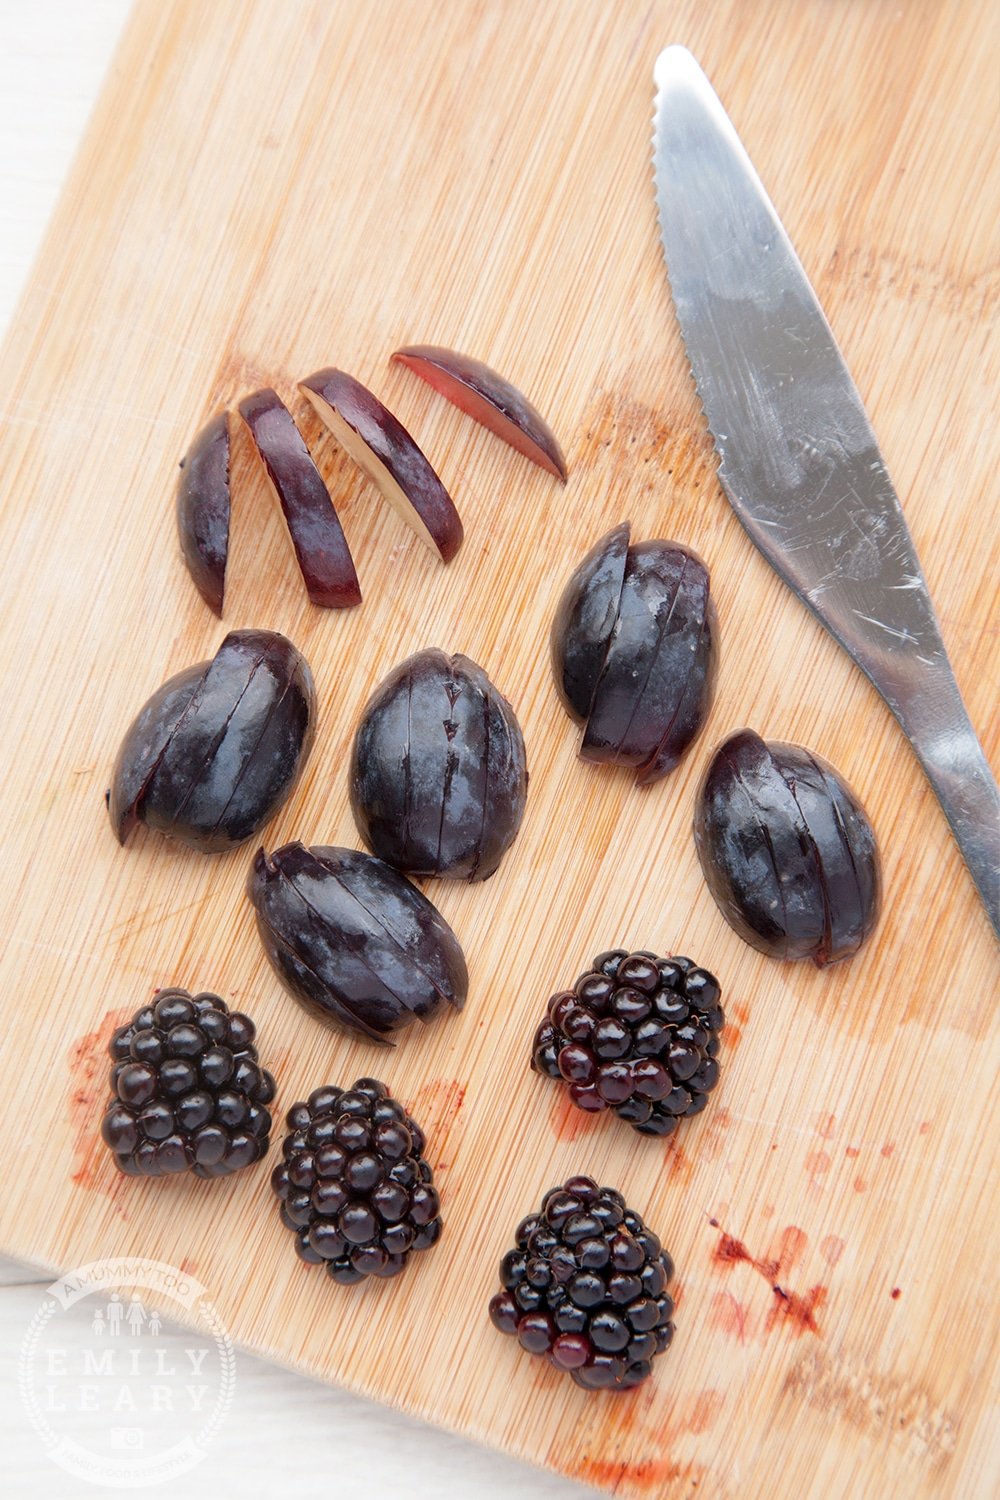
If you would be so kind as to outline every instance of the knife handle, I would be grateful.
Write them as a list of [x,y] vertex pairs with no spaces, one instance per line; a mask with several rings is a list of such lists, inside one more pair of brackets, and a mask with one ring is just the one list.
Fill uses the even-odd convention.
[[1000,791],[972,725],[943,647],[939,658],[931,664],[914,660],[913,669],[888,700],[943,808],[960,851],[978,889],[995,934],[1000,938]]

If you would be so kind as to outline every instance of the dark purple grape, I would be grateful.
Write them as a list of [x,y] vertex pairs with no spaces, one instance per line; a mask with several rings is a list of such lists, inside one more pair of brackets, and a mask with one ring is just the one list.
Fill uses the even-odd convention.
[[242,399],[238,407],[280,504],[310,601],[320,607],[343,608],[361,604],[361,593],[351,553],[330,494],[289,410],[269,386]]
[[139,821],[206,853],[225,851],[257,833],[287,799],[297,783],[312,744],[315,715],[312,675],[304,658],[286,637],[268,630],[231,631],[213,658],[170,679],[147,701],[125,734],[114,767],[108,805],[112,828],[122,844]]
[[557,440],[547,422],[525,396],[505,378],[478,359],[440,346],[416,345],[397,350],[390,358],[407,366],[449,400],[529,459],[565,482],[567,477],[565,461]]
[[492,876],[519,829],[525,809],[527,774],[523,737],[514,711],[475,662],[431,648],[410,657],[391,672],[366,705],[354,741],[350,771],[350,797],[357,826],[366,844],[380,858],[407,873],[480,881]]
[[262,848],[256,856],[247,885],[264,949],[275,971],[294,995],[323,1018],[381,1041],[416,1018],[427,1022],[448,1005],[461,1010],[467,994],[468,976],[464,956],[455,934],[427,898],[394,869],[364,852],[331,847],[306,848],[296,841],[267,856]]
[[731,735],[716,751],[699,788],[694,833],[703,872],[720,911],[743,940],[770,956],[787,960],[812,959],[819,968],[855,954],[877,924],[881,902],[880,860],[874,832],[862,805],[836,771],[819,756],[797,745],[764,741],[749,729]]
[[222,618],[230,523],[230,441],[227,414],[223,412],[213,417],[197,434],[181,463],[176,502],[176,517],[182,554],[193,581],[207,604]]
[[597,682],[604,664],[613,628],[617,619],[623,584],[630,531],[629,523],[625,522],[603,536],[577,566],[562,593],[551,630],[551,658],[556,688],[568,714],[582,725],[589,714]]
[[553,624],[552,657],[557,689],[571,717],[586,724],[580,754],[586,759],[633,767],[638,785],[646,785],[671,771],[699,731],[712,703],[716,666],[716,620],[707,567],[696,554],[676,543],[657,540],[628,545],[629,528],[626,523],[604,537],[578,567],[565,589]]

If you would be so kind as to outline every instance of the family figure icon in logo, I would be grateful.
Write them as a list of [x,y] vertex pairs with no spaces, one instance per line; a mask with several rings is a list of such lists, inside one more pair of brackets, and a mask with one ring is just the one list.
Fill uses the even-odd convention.
[[115,1292],[111,1297],[107,1306],[107,1314],[108,1330],[111,1335],[117,1336],[120,1331],[123,1314],[123,1308],[119,1294]]
[[130,1304],[126,1315],[133,1337],[141,1334],[144,1324],[147,1320],[147,1315],[142,1303],[141,1299],[137,1293],[133,1293],[130,1299]]
[[157,1308],[146,1309],[138,1293],[131,1294],[127,1308],[122,1302],[120,1295],[116,1291],[111,1297],[105,1310],[99,1305],[95,1307],[91,1323],[91,1330],[98,1338],[108,1333],[115,1337],[121,1332],[123,1320],[127,1322],[132,1335],[137,1336],[147,1330],[155,1339],[162,1329],[162,1321]]

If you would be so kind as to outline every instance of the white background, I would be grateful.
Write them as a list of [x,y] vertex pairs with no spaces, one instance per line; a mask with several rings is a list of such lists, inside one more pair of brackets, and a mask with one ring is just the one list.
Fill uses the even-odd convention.
[[[189,1500],[251,1500],[292,1495],[298,1500],[334,1494],[349,1500],[384,1494],[388,1500],[439,1500],[453,1496],[466,1500],[580,1500],[594,1493],[241,1353],[237,1358],[236,1390],[230,1417],[202,1464],[171,1486]],[[0,0],[0,335],[6,330],[129,8],[128,0]],[[71,1478],[52,1464],[26,1421],[16,1385],[18,1351],[28,1323],[41,1302],[45,1280],[0,1259],[0,1489],[9,1500],[83,1500],[103,1494],[120,1495]],[[89,1342],[86,1302],[74,1324],[81,1347]],[[21,1170],[19,1162],[7,1161],[4,1173]]]

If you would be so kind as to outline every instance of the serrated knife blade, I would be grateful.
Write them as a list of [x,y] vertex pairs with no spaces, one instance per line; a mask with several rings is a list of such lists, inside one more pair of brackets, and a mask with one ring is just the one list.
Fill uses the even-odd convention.
[[672,45],[656,60],[653,158],[659,224],[676,313],[700,399],[718,453],[720,483],[745,529],[764,556],[865,672],[900,722],[944,810],[996,933],[1000,937],[1000,795],[955,683],[916,551],[866,412],[814,292],[738,135],[704,73],[688,49]]

